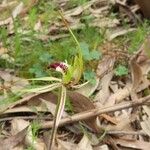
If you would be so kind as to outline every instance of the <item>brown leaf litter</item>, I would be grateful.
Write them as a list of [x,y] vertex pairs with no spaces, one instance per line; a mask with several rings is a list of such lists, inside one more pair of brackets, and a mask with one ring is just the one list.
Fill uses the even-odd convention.
[[[92,89],[92,93],[97,92],[93,96],[94,104],[90,98],[77,93],[81,91],[79,87],[78,92],[71,91],[67,94],[72,106],[73,114],[71,115],[65,110],[59,125],[59,131],[57,134],[56,140],[58,149],[70,149],[71,146],[75,146],[77,150],[86,148],[93,149],[97,148],[92,144],[90,139],[86,137],[85,133],[83,137],[80,130],[82,128],[75,122],[81,122],[79,123],[88,129],[87,134],[91,132],[96,136],[99,134],[103,137],[104,130],[106,130],[106,136],[109,142],[102,141],[104,145],[113,146],[114,148],[123,147],[136,149],[141,142],[140,149],[146,149],[149,145],[148,140],[150,139],[144,137],[149,135],[149,115],[150,111],[148,106],[150,98],[149,94],[146,96],[143,91],[149,89],[149,87],[147,75],[150,69],[149,66],[149,59],[145,51],[149,40],[147,38],[136,54],[131,57],[130,64],[131,72],[132,76],[123,81],[118,79],[118,83],[114,78],[113,67],[116,60],[112,54],[110,56],[105,54],[103,58],[99,63],[97,69],[97,78],[99,78],[97,86]],[[39,119],[40,128],[44,131],[46,129],[52,128],[53,124],[53,117],[55,113],[57,99],[58,97],[55,93],[47,92],[48,93],[25,95],[20,100],[1,108],[1,122],[6,121],[11,122],[12,125],[11,130],[17,127],[16,132],[11,132],[12,137],[6,138],[4,143],[13,141],[14,145],[10,144],[11,148],[18,146],[20,149],[24,147],[23,141],[28,146],[32,145],[35,149],[45,149],[46,145],[41,138],[36,139],[33,145],[32,134],[29,120],[35,119]],[[1,71],[0,76],[3,81],[8,83],[14,81],[16,83],[10,85],[9,90],[13,91],[13,86],[21,88],[29,84],[26,80],[19,78],[7,71]],[[26,131],[26,135],[23,135],[18,142],[17,138],[19,133],[26,128],[27,126],[29,131]],[[63,135],[60,139],[59,135],[63,129],[66,133],[69,129],[69,132],[66,137]],[[133,90],[136,95],[136,100],[132,98]],[[88,84],[81,85],[81,88],[86,89]],[[135,121],[139,122],[134,128],[132,125]],[[45,115],[41,116],[38,115],[45,112]],[[139,114],[142,109],[143,114],[139,115]],[[102,142],[97,139],[97,143]],[[19,81],[19,87],[16,82]],[[43,137],[42,133],[39,137]],[[116,135],[114,139],[112,135]],[[74,132],[79,129],[79,132]],[[71,135],[72,141],[69,138]],[[112,136],[111,139],[107,137]],[[135,127],[138,125],[140,128]],[[137,109],[132,110],[136,107]],[[47,112],[49,116],[46,115]]]
[[[101,33],[101,29],[106,28],[107,28],[107,32],[106,32],[108,40],[112,40],[117,37],[127,33],[130,32],[135,31],[135,28],[126,29],[124,28],[120,28],[122,17],[123,19],[127,18],[129,23],[137,24],[139,22],[140,18],[138,14],[139,7],[134,3],[130,6],[131,5],[127,5],[127,1],[124,2],[111,0],[110,1],[104,0],[98,1],[100,0],[91,0],[84,3],[84,4],[74,8],[68,8],[68,1],[63,2],[59,1],[55,1],[55,4],[59,6],[60,8],[64,13],[64,17],[67,22],[72,30],[79,30],[85,27],[85,25],[82,20],[82,18],[86,17],[88,11],[88,15],[93,19],[89,22],[89,26],[99,28]],[[0,19],[0,26],[2,26],[7,25],[9,34],[14,34],[14,27],[13,22],[15,17],[19,16],[22,21],[22,22],[26,22],[27,19],[28,21],[27,14],[31,8],[38,4],[38,0],[27,1],[27,3],[19,2],[14,0],[11,2],[9,2],[5,4],[6,6],[3,4],[0,5],[0,8],[8,7],[8,6],[12,6],[12,9],[10,10],[10,14],[11,15],[4,19]],[[49,29],[47,30],[45,34],[43,34],[44,28],[41,22],[43,21],[39,18],[35,25],[34,30],[39,32],[41,34],[38,34],[37,38],[45,41],[49,39],[51,40],[55,40],[66,37],[68,36],[68,32],[64,24],[60,19],[59,17],[55,17],[57,18],[52,22],[50,21],[49,25]],[[116,9],[114,8],[119,8],[119,18],[115,17],[115,18],[109,16],[111,10]],[[17,32],[23,33],[27,33],[30,31],[24,27]],[[40,31],[39,28],[39,21],[40,23]]]
[[[113,51],[114,45],[109,45],[103,48],[103,58],[99,62],[96,70],[97,80],[97,84],[93,85],[88,82],[74,91],[68,91],[67,98],[70,102],[70,110],[65,110],[62,116],[56,138],[56,150],[69,150],[73,149],[78,150],[96,150],[100,149],[104,150],[115,149],[139,149],[148,150],[150,146],[149,142],[150,130],[150,106],[150,93],[149,89],[150,83],[148,75],[150,70],[150,60],[149,56],[150,40],[148,36],[137,52],[132,57],[126,54],[117,50]],[[40,94],[27,94],[20,96],[20,100],[4,105],[0,105],[0,118],[2,134],[0,141],[0,149],[5,150],[14,149],[18,149],[22,150],[30,146],[37,150],[45,150],[47,142],[44,139],[44,134],[53,127],[53,118],[55,114],[56,105],[58,97],[55,92],[48,92]],[[131,28],[128,30],[119,27],[121,24],[121,19],[125,17],[127,18],[132,27],[142,20],[138,15],[139,8],[134,2],[127,5],[128,1],[119,1],[93,0],[86,2],[83,6],[79,6],[74,8],[68,9],[67,4],[68,0],[63,0],[59,1],[56,1],[64,12],[64,16],[73,31],[85,27],[81,20],[86,15],[87,11],[94,19],[89,25],[94,27],[101,28],[106,27],[110,30],[107,32],[108,40],[110,41],[119,36],[135,30],[135,28]],[[9,92],[15,93],[29,84],[27,80],[17,77],[10,71],[0,70],[1,85],[1,90],[5,95],[1,97],[1,101],[5,100],[4,97],[7,98],[8,91]],[[57,18],[51,25],[47,33],[47,34],[41,36],[41,40],[46,40],[49,38],[53,40],[68,36],[68,32],[61,20]],[[15,1],[10,2],[6,5],[5,3],[0,3],[0,9],[3,9],[14,3],[16,7],[12,10],[11,15],[15,18],[18,16],[25,16],[27,13],[38,1],[34,0],[24,7],[22,2],[16,4]],[[125,78],[117,78],[114,73],[114,67],[119,58],[125,58],[131,57],[128,64],[129,66],[129,75]],[[0,21],[0,26],[8,25],[9,32],[10,34],[14,33],[13,28],[13,21],[11,16]],[[33,140],[32,120],[38,120],[39,127],[37,130],[37,137]],[[114,6],[118,9],[119,18],[110,18],[108,14]],[[42,23],[39,19],[34,28],[35,31],[42,32]],[[4,47],[0,47],[0,55],[6,54],[8,50]]]

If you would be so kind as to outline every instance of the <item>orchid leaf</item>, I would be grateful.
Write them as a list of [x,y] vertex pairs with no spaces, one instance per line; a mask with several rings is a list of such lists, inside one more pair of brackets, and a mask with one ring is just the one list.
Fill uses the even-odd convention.
[[55,113],[54,124],[52,129],[51,140],[49,144],[49,148],[47,149],[53,149],[54,141],[55,143],[55,138],[58,126],[62,116],[64,110],[66,98],[66,87],[62,85],[61,88],[60,95],[60,99],[59,97],[58,101]]
[[73,71],[73,67],[71,66],[70,66],[65,74],[63,74],[63,82],[64,84],[68,84],[70,81],[71,83]]
[[74,82],[73,80],[74,84],[77,84],[79,81],[82,75],[83,71],[83,62],[82,55],[79,54],[79,56],[76,56],[74,60],[73,68],[74,68],[73,72],[73,76]]
[[27,80],[38,81],[56,81],[61,82],[62,80],[58,78],[52,77],[42,77],[38,78],[32,78]]
[[53,84],[40,87],[28,89],[24,89],[23,92],[29,92],[42,93],[46,92],[51,91],[61,86],[61,83],[53,83]]

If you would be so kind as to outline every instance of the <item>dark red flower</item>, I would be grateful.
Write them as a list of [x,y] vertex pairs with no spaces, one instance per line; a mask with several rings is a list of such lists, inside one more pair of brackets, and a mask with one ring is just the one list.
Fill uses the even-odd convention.
[[68,68],[68,64],[63,62],[54,62],[56,63],[52,63],[48,66],[48,70],[49,68],[54,69],[59,72],[64,73],[66,72]]

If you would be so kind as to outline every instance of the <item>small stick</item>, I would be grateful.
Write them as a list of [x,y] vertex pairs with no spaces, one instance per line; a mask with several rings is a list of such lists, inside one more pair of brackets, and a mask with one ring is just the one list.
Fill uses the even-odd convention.
[[14,116],[10,117],[0,118],[0,122],[13,120],[14,119],[19,119],[32,120],[36,119],[41,120],[46,120],[44,119],[50,120],[50,117],[48,116],[40,116],[42,117],[36,116]]
[[116,130],[114,131],[107,131],[106,134],[113,135],[122,135],[120,136],[127,135],[146,135],[144,136],[148,135],[144,132],[142,131],[122,131]]
[[[86,111],[79,113],[76,114],[68,117],[66,117],[60,120],[59,126],[63,126],[63,125],[79,121],[85,120],[95,116],[97,116],[104,113],[108,113],[113,112],[124,109],[132,107],[140,106],[150,102],[149,99],[150,101],[150,95],[149,95],[145,97],[133,102],[133,101],[125,103],[126,104],[119,104],[109,107],[99,108],[93,109],[89,111]],[[52,128],[54,123],[53,121],[49,121],[47,122],[46,122],[42,124],[41,125],[41,129],[50,128]]]

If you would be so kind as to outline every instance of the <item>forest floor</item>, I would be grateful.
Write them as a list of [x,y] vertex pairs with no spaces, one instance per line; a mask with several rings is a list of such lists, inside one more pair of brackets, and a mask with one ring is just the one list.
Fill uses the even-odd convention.
[[149,150],[150,146],[150,45],[150,22],[144,18],[139,6],[135,2],[126,0],[55,0],[51,1],[47,0],[2,0],[0,3],[0,100],[0,150],[104,150]]

